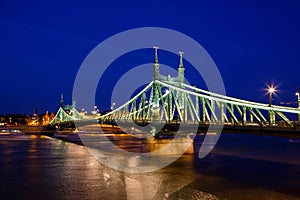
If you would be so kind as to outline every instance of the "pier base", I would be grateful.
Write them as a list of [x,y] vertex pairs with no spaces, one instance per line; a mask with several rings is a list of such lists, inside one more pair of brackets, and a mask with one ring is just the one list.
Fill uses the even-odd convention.
[[160,139],[156,139],[153,137],[148,137],[147,139],[143,141],[143,148],[148,152],[153,152],[154,154],[161,155],[175,155],[182,154],[183,151],[184,153],[185,154],[192,154],[194,153],[194,149],[193,140],[189,138],[184,138]]

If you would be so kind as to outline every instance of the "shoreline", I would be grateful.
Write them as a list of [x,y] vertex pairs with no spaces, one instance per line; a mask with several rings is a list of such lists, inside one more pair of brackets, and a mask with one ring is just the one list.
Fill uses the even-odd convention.
[[[252,134],[266,136],[273,136],[291,138],[300,138],[300,127],[290,128],[280,128],[276,127],[272,128],[268,127],[269,128],[253,127],[249,126],[245,127],[239,127],[224,126],[222,130],[221,134]],[[55,130],[45,130],[43,126],[2,126],[4,127],[0,127],[0,129],[17,129],[21,131],[25,134],[34,135],[45,135],[53,137]],[[103,129],[101,130],[105,129],[104,133],[108,130],[116,134],[124,134],[121,129],[117,126],[113,126],[107,127],[107,125],[103,125],[105,126],[100,128]],[[208,126],[199,125],[198,131],[197,134],[206,134]],[[166,131],[166,132],[162,132],[162,136],[164,133],[171,132],[171,131]],[[171,129],[176,128],[172,126]],[[172,132],[177,132],[175,131],[172,130]],[[116,131],[116,130],[120,130],[121,131]],[[178,124],[177,127],[179,127]]]

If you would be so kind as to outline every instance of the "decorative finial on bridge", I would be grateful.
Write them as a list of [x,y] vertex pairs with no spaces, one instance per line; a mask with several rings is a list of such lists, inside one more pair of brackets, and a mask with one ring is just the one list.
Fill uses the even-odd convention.
[[154,63],[157,64],[158,64],[158,48],[160,47],[157,46],[152,47],[155,49],[155,54]]
[[178,79],[180,83],[184,83],[185,79],[184,77],[184,73],[185,69],[183,65],[183,53],[185,52],[180,51],[179,53],[180,57],[180,61],[178,69]]
[[60,106],[62,107],[64,105],[63,94],[64,93],[61,93],[60,102]]
[[159,74],[160,76],[159,71],[159,65],[160,67],[158,60],[158,48],[159,47],[155,46],[153,47],[155,51],[154,61],[153,68],[154,66],[153,70],[154,68],[153,73],[153,78],[154,80],[158,80],[159,78]]
[[179,52],[180,58],[179,68],[183,68],[184,67],[183,64],[183,56],[184,52],[181,51]]

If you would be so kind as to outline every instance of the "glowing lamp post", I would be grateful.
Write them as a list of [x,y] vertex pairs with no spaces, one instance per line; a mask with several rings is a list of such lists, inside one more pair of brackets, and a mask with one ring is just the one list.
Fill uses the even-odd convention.
[[269,106],[272,106],[273,94],[273,92],[274,94],[276,90],[275,89],[273,86],[271,86],[268,88],[269,98]]
[[[299,110],[300,108],[300,94],[298,90],[297,91],[295,94],[297,96],[298,108]],[[298,114],[298,123],[300,123],[300,114]]]
[[[273,94],[273,93],[277,92],[276,91],[275,87],[271,85],[272,86],[268,87],[269,99],[269,104],[270,108],[272,106]],[[273,110],[269,110],[269,126],[272,127],[275,123],[275,114]]]
[[[299,92],[296,92],[295,95],[297,96],[298,104],[300,101],[300,96]],[[299,103],[298,106],[299,107],[300,107]]]
[[117,105],[113,102],[111,106],[111,110],[114,110],[114,106]]
[[94,109],[91,113],[95,116],[97,113],[97,106],[94,106]]

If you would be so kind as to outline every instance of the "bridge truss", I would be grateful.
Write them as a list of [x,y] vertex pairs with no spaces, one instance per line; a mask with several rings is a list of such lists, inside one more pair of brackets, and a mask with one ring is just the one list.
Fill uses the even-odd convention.
[[139,122],[162,121],[169,123],[176,121],[181,123],[218,124],[223,124],[239,126],[254,125],[266,127],[267,126],[287,126],[291,127],[295,126],[295,121],[290,119],[291,115],[296,116],[300,114],[300,109],[253,102],[218,94],[189,85],[185,83],[183,62],[182,55],[180,51],[180,60],[177,77],[164,76],[159,73],[159,65],[158,61],[157,48],[155,48],[154,70],[153,81],[146,86],[143,90],[127,102],[118,108],[104,115],[99,117],[99,121],[104,123],[115,120],[120,121],[134,121]]
[[[100,123],[109,123],[119,121],[123,122],[132,121],[143,123],[154,122],[162,122],[171,123],[178,122],[183,123],[216,124],[234,126],[245,126],[249,125],[253,126],[270,127],[274,126],[287,127],[293,127],[299,122],[300,110],[300,103],[298,108],[286,107],[254,102],[226,96],[188,85],[185,81],[184,74],[184,70],[182,54],[180,51],[180,59],[177,77],[165,76],[161,75],[159,71],[158,55],[157,52],[158,48],[155,47],[155,55],[153,67],[153,79],[145,88],[132,98],[121,106],[97,118]],[[87,119],[74,108],[76,106],[64,107],[61,102],[61,106],[51,124],[55,124],[70,121],[83,121]],[[298,122],[294,121],[298,115]]]
[[60,103],[60,107],[55,116],[50,123],[51,125],[55,125],[65,123],[71,123],[79,121],[87,120],[87,118],[80,113],[78,111],[76,108],[76,104],[74,101],[72,105],[65,105],[63,99],[63,95],[61,95]]
[[[158,80],[153,80],[138,94],[123,105],[116,109],[106,114],[99,117],[100,122],[108,122],[116,120],[121,121],[134,121],[138,122],[163,121],[170,123],[174,122],[174,120],[179,121],[182,123],[192,123],[209,124],[207,123],[234,125],[239,126],[253,125],[266,126],[287,126],[292,127],[296,124],[288,118],[286,114],[300,114],[300,110],[296,108],[277,106],[267,104],[257,103],[240,99],[229,97],[204,90],[185,84],[175,84],[171,82]],[[276,123],[280,120],[280,124]]]

